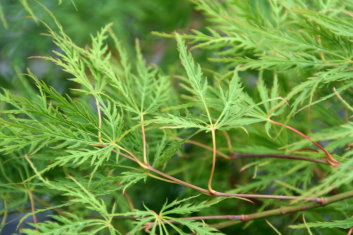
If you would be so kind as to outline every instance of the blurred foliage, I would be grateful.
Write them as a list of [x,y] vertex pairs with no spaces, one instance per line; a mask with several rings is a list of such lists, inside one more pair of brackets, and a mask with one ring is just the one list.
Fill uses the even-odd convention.
[[189,23],[193,13],[190,1],[155,0],[151,1],[139,0],[130,1],[122,0],[104,0],[96,1],[78,0],[70,1],[42,0],[37,2],[32,0],[2,0],[0,4],[0,17],[2,24],[0,24],[0,85],[7,88],[14,87],[23,87],[23,83],[13,78],[18,77],[18,73],[28,67],[41,78],[45,77],[47,81],[61,91],[67,90],[68,85],[67,81],[63,79],[63,75],[56,67],[37,59],[29,59],[30,56],[48,55],[54,49],[50,40],[45,39],[46,28],[39,22],[34,20],[33,15],[52,25],[54,25],[48,13],[44,11],[38,2],[46,6],[55,16],[63,26],[68,35],[79,45],[86,45],[90,40],[89,35],[94,33],[109,22],[113,23],[113,30],[118,33],[119,37],[131,51],[134,45],[134,40],[137,38],[141,40],[147,56],[156,63],[163,65],[169,64],[177,59],[176,53],[168,49],[168,45],[162,40],[152,36],[150,31],[170,31],[180,28],[185,28]]

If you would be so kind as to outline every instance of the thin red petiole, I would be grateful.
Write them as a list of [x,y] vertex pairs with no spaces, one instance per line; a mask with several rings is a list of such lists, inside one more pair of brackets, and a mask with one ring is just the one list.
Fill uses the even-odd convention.
[[347,235],[351,235],[353,231],[353,227],[351,227],[347,233]]
[[292,127],[285,124],[274,121],[270,119],[268,119],[270,122],[276,125],[284,127],[296,133],[304,138],[308,140],[323,151],[326,155],[325,159],[327,163],[331,165],[336,167],[340,165],[340,162],[333,158],[331,154],[323,147],[321,145],[314,141],[309,137],[298,130]]

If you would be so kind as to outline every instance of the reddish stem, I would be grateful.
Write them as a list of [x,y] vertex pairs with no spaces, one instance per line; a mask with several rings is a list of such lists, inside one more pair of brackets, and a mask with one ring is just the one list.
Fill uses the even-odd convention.
[[351,235],[353,231],[353,227],[351,227],[347,233],[347,235]]
[[[153,172],[163,177],[172,181],[177,184],[193,189],[202,193],[209,196],[228,197],[235,197],[245,199],[269,199],[290,200],[294,200],[300,198],[296,196],[273,195],[251,194],[240,194],[230,193],[216,192],[218,191],[211,192],[207,189],[202,188],[179,179],[169,175],[154,168],[150,165],[139,162],[135,156],[130,156],[126,154],[120,152],[119,155],[120,155],[135,162],[145,169]],[[322,199],[320,198],[304,198],[303,201],[308,201],[322,203]],[[104,145],[98,145],[102,147],[107,147]],[[248,201],[254,203],[250,200],[246,200]],[[111,151],[116,152],[114,149]],[[131,154],[130,151],[129,154]]]
[[335,167],[339,166],[341,164],[337,160],[333,158],[331,154],[323,147],[321,145],[314,141],[309,137],[298,130],[292,127],[285,124],[274,121],[270,119],[268,119],[271,123],[284,127],[296,133],[304,138],[308,140],[322,150],[326,155],[325,159],[327,163]]
[[32,215],[34,225],[35,224],[37,224],[37,219],[36,214],[34,212],[36,211],[35,204],[32,193],[29,189],[28,193],[31,207],[31,210],[33,214]]

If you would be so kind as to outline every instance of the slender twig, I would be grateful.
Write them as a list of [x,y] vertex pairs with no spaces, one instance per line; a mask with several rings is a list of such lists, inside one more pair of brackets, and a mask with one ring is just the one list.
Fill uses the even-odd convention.
[[[130,209],[132,212],[135,208],[132,199],[131,201],[131,197],[129,195],[126,191],[127,190],[123,190],[122,194],[128,203]],[[119,186],[121,186],[121,183],[118,181],[116,181],[116,184]],[[112,175],[111,173],[108,175]]]
[[[139,164],[141,167],[142,165],[145,170],[146,168],[146,167],[143,163],[139,162],[135,156],[132,157],[126,154],[119,152],[119,154],[120,155]],[[148,177],[149,176],[156,179],[170,183],[175,183],[174,181],[170,180],[151,174],[148,173]],[[112,151],[116,153],[118,152],[114,148]],[[104,145],[100,145],[100,147],[105,147]]]
[[148,172],[147,175],[158,180],[163,181],[169,183],[174,183],[175,185],[175,182],[171,180],[166,179],[162,177],[157,176]]
[[[279,154],[259,154],[239,153],[233,153],[233,154],[229,156],[222,152],[218,150],[216,152],[218,156],[228,160],[231,160],[239,158],[278,158],[285,159],[300,160],[314,162],[324,164],[330,164],[327,161],[300,156],[293,155]],[[213,148],[194,140],[188,140],[186,142],[200,147],[213,152]],[[317,150],[309,148],[303,148],[299,150],[308,150],[318,152]]]
[[[218,156],[219,156],[225,159],[230,160],[240,158],[280,158],[285,159],[300,160],[313,162],[325,164],[330,164],[327,161],[300,156],[293,155],[279,154],[259,154],[239,153],[233,153],[233,154],[229,156],[222,152],[218,150],[216,152]],[[192,140],[191,140],[186,141],[186,142],[200,147],[213,152],[213,148],[199,142]],[[314,149],[305,148],[301,149],[299,150],[309,150],[317,152],[318,151]]]
[[336,167],[340,165],[340,161],[339,163],[336,159],[335,160],[332,156],[326,149],[316,142],[306,135],[294,128],[285,124],[274,121],[270,119],[267,120],[276,125],[278,125],[284,127],[296,133],[304,138],[308,140],[319,148],[325,153],[327,157],[325,157],[326,162],[331,165]]
[[156,169],[149,165],[148,165],[145,167],[149,170],[174,182],[177,184],[182,185],[186,187],[191,188],[204,194],[209,195],[210,195],[209,191],[208,190],[197,186],[186,182],[174,177],[167,174]]
[[328,162],[323,160],[306,157],[300,156],[291,155],[279,154],[256,154],[238,153],[233,153],[231,156],[232,159],[243,158],[278,158],[285,159],[300,160],[318,163],[325,164],[329,164]]
[[353,231],[353,227],[352,227],[348,230],[347,235],[351,235]]
[[36,209],[35,204],[31,190],[26,191],[28,192],[28,194],[31,206],[31,210],[33,214],[32,213],[33,223],[36,224],[37,224],[37,218],[35,213]]
[[216,140],[215,129],[213,128],[211,129],[212,137],[213,151],[212,162],[212,166],[208,182],[208,189],[210,194],[215,194],[216,192],[216,191],[212,189],[212,183],[215,169],[216,163],[217,151]]
[[132,212],[135,208],[134,207],[134,205],[132,201],[131,198],[126,192],[125,190],[123,193],[123,195],[128,203],[130,209]]
[[333,89],[333,90],[338,99],[344,104],[345,107],[352,111],[353,111],[353,110],[350,104],[345,100],[343,98],[338,91],[334,88]]
[[296,212],[315,208],[322,206],[323,206],[342,200],[353,197],[353,191],[343,193],[339,194],[330,197],[322,198],[321,199],[321,203],[308,203],[299,205],[282,207],[275,209],[246,215],[244,219],[241,220],[245,221],[271,216]]
[[[173,183],[181,185],[195,190],[209,196],[228,197],[232,197],[241,198],[245,200],[248,199],[270,199],[287,200],[291,200],[300,199],[304,201],[309,201],[322,203],[322,198],[303,198],[295,196],[273,195],[251,194],[245,194],[227,193],[219,192],[215,191],[211,193],[208,189],[202,188],[179,179],[160,171],[152,167],[151,165],[142,163],[129,151],[129,155],[123,153],[119,152],[119,156],[120,155],[135,162],[145,169],[153,172],[173,182]],[[102,147],[107,147],[104,145],[96,145]],[[121,150],[125,149],[119,146]],[[113,149],[113,152],[117,152],[117,151]]]
[[[121,150],[122,150],[130,155],[128,157],[126,154],[120,153],[118,153],[122,156],[134,161],[140,165],[140,166],[144,167],[144,164],[139,161],[135,156],[135,155],[131,153],[131,152],[119,145],[115,143],[112,143],[113,145]],[[100,145],[98,146],[105,147],[106,147],[106,145]]]
[[[119,155],[120,155],[130,160],[135,161],[137,160],[135,158],[131,156],[120,152],[114,149],[113,148],[112,152],[119,153]],[[98,145],[96,146],[103,147],[108,147],[105,145]]]
[[101,131],[102,125],[102,119],[100,105],[98,99],[95,99],[96,107],[97,107],[98,119],[98,137],[99,143],[102,143],[102,135]]
[[[304,204],[292,206],[288,206],[282,207],[276,209],[268,210],[250,214],[230,215],[221,215],[203,216],[183,217],[178,219],[187,220],[222,220],[220,219],[229,220],[237,220],[243,222],[256,219],[262,218],[266,218],[271,216],[282,215],[312,209],[323,206],[326,206],[332,203],[343,200],[353,197],[353,191],[349,191],[344,193],[338,194],[330,197],[322,198],[322,202],[320,204],[311,202]],[[220,229],[226,226],[222,226],[223,222],[218,224],[210,225],[211,226]],[[178,223],[177,221],[170,220],[163,222],[165,223],[169,222],[174,223]],[[227,223],[227,225],[228,226],[231,224]]]
[[[35,213],[34,212],[36,211],[35,204],[33,197],[32,191],[31,190],[27,190],[27,191],[29,198],[31,207],[33,222],[35,224],[37,224],[37,218]],[[27,161],[29,162],[32,167],[33,169],[34,167],[34,166],[32,162],[30,160],[28,155],[26,153],[24,156]],[[45,182],[45,181],[42,177],[43,182]]]
[[345,14],[350,16],[353,17],[353,13],[349,12],[350,11],[343,10],[342,12]]

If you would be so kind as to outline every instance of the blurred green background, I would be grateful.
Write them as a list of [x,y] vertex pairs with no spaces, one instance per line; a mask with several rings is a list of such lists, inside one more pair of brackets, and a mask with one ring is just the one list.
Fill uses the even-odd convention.
[[39,59],[30,59],[29,56],[49,56],[54,48],[50,39],[45,37],[46,29],[41,23],[35,21],[31,15],[36,16],[49,24],[53,21],[40,4],[44,5],[52,12],[75,43],[82,46],[90,42],[90,34],[94,34],[105,25],[112,22],[114,31],[129,49],[133,50],[135,38],[140,40],[144,54],[148,62],[157,64],[164,69],[178,59],[174,42],[152,35],[152,31],[168,32],[201,27],[203,23],[201,15],[193,10],[190,1],[186,0],[175,1],[171,0],[136,0],[132,1],[120,0],[102,0],[98,1],[76,0],[44,0],[40,1],[28,0],[1,0],[0,5],[0,87],[11,89],[15,88],[19,92],[26,90],[25,78],[18,75],[29,68],[41,79],[45,79],[49,84],[55,87],[58,91],[63,92],[68,89],[69,83],[64,77],[63,73],[54,65]]

